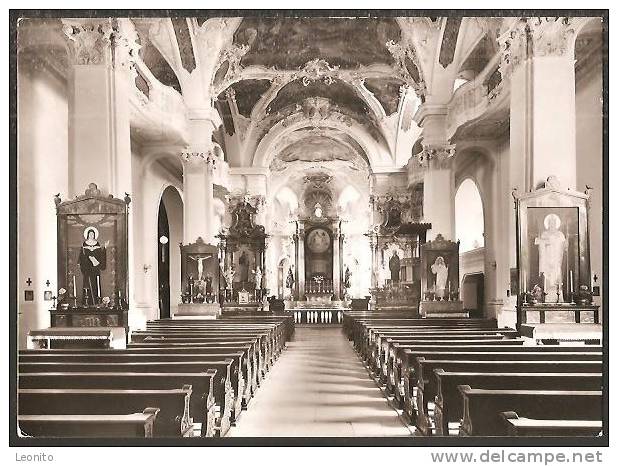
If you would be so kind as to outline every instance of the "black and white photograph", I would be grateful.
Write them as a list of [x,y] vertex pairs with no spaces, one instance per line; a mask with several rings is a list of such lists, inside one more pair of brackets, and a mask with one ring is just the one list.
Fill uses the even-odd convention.
[[[427,447],[532,446],[599,447],[609,446],[609,102],[609,10],[59,10],[10,11],[11,206],[9,331],[10,373],[9,443],[25,454],[31,446],[138,446],[155,456],[152,446],[390,446]],[[384,452],[383,461],[404,461]]]

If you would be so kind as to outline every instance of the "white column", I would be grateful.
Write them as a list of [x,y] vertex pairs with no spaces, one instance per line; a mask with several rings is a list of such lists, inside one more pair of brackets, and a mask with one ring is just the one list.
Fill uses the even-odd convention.
[[537,188],[551,175],[556,176],[564,187],[576,188],[575,95],[574,46],[576,31],[570,20],[563,18],[533,18],[519,20],[499,38],[503,50],[500,71],[504,80],[510,79],[510,133],[511,175],[513,186],[524,192]]
[[455,235],[454,176],[452,165],[455,152],[454,145],[429,145],[424,143],[422,152],[417,155],[417,166],[419,170],[423,170],[423,209],[424,221],[432,224],[427,236],[427,240],[434,240],[439,233],[446,239],[456,241]]
[[336,300],[340,298],[341,280],[341,264],[340,231],[339,227],[335,227],[333,233],[333,289]]
[[131,68],[139,47],[136,43],[137,37],[134,27],[128,19],[92,19],[63,19],[63,30],[69,42],[69,58],[72,65],[69,71],[69,197],[82,194],[89,183],[94,182],[104,191],[122,198],[125,192],[131,192],[130,104],[130,91],[133,87],[134,72]]
[[194,243],[200,236],[207,244],[215,244],[214,229],[213,195],[212,172],[216,163],[216,159],[207,149],[200,150],[196,147],[191,147],[182,153],[183,162],[184,224],[184,244]]

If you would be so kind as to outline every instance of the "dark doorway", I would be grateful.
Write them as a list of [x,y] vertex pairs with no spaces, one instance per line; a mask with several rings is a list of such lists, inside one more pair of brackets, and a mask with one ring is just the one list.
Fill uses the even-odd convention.
[[170,318],[170,265],[169,242],[170,233],[167,212],[163,201],[161,200],[159,208],[158,219],[158,233],[157,238],[158,260],[158,282],[159,304],[159,314],[160,318]]
[[462,288],[462,297],[464,304],[464,309],[468,310],[470,317],[477,318],[482,318],[484,314],[484,273],[476,273],[466,274],[463,279]]

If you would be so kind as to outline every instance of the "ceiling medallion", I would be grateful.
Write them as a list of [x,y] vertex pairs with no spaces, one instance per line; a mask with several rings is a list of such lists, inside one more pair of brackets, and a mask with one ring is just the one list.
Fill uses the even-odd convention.
[[331,66],[326,60],[317,58],[308,62],[302,67],[297,75],[298,78],[302,78],[302,83],[305,87],[315,81],[322,80],[325,84],[329,85],[333,83],[335,78],[339,78],[339,66]]

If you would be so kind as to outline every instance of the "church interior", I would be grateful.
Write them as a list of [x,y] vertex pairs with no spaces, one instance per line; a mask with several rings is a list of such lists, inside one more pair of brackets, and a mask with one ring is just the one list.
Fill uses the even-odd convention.
[[19,438],[174,438],[207,444],[211,437],[393,437],[429,442],[435,437],[604,437],[605,431],[604,260],[604,64],[607,58],[606,17],[381,16],[380,17],[252,16],[241,17],[20,18],[16,30],[17,225],[16,404]]

